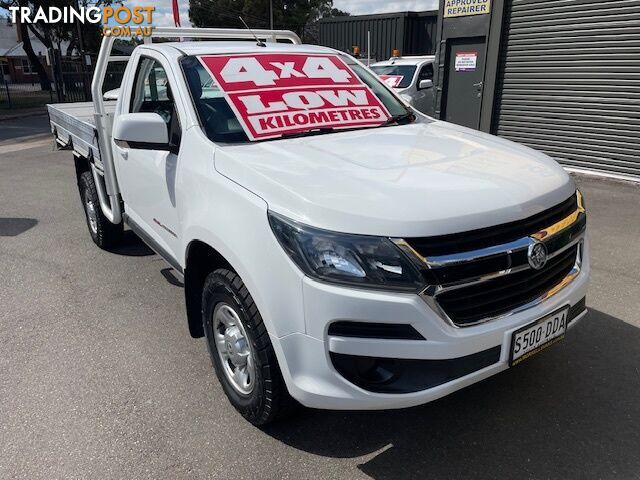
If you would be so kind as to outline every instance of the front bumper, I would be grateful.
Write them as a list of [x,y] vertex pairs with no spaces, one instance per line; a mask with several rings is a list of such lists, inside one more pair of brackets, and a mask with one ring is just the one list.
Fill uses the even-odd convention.
[[[448,324],[418,296],[353,289],[323,284],[307,278],[303,279],[303,288],[306,334],[296,333],[280,338],[271,339],[281,361],[281,366],[290,394],[305,406],[324,409],[359,410],[404,408],[429,402],[507,369],[512,335],[514,331],[565,306],[577,306],[586,295],[590,268],[587,242],[585,244],[582,268],[578,276],[567,286],[543,302],[520,312],[482,324],[465,328],[456,328]],[[480,362],[480,369],[455,370],[460,376],[426,389],[409,393],[379,393],[357,386],[337,371],[331,354],[335,357],[340,355],[406,360],[449,361],[471,356],[471,361]],[[426,340],[408,340],[341,337],[328,335],[329,326],[336,321],[344,321],[410,325]],[[581,311],[569,325],[570,329],[583,318],[587,311]],[[495,361],[488,362],[480,353],[495,353]],[[424,366],[445,364],[448,362],[425,362]]]

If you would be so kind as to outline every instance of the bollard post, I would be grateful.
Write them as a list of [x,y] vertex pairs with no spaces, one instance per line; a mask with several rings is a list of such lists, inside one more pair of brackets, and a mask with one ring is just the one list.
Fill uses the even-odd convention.
[[3,82],[6,90],[8,105],[9,105],[9,109],[12,109],[12,106],[10,93],[9,89],[8,84],[4,75],[4,73],[2,74]]

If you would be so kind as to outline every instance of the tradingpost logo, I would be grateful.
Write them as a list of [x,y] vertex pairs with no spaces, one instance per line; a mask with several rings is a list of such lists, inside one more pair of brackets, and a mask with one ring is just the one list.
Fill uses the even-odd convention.
[[100,8],[95,6],[74,8],[69,6],[61,7],[40,7],[34,11],[30,7],[10,6],[11,21],[15,23],[20,22],[28,24],[39,23],[47,23],[52,24],[65,23],[69,24],[75,22],[96,24],[103,23],[102,34],[106,36],[114,36],[123,37],[140,36],[144,37],[151,36],[153,28],[152,23],[152,17],[155,7],[151,6],[139,6],[131,7],[121,6],[115,7],[107,6]]

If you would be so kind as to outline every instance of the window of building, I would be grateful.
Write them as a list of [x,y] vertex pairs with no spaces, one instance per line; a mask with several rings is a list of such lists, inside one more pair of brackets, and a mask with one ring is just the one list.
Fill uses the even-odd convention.
[[23,73],[25,74],[29,74],[33,73],[33,71],[31,67],[31,65],[28,59],[21,59]]

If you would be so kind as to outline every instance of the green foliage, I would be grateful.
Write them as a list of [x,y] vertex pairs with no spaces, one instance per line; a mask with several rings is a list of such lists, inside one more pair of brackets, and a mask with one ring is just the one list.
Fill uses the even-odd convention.
[[[23,41],[23,48],[40,81],[42,90],[51,91],[51,83],[39,57],[35,53],[31,44],[31,36],[35,35],[47,49],[54,48],[60,50],[63,42],[70,42],[66,52],[61,52],[62,55],[69,55],[74,51],[79,51],[82,42],[86,53],[96,51],[100,42],[100,29],[98,25],[88,23],[84,24],[78,23],[68,24],[64,23],[50,24],[43,21],[33,24],[20,23],[19,26]],[[33,14],[41,7],[46,10],[50,7],[71,7],[95,5],[99,7],[113,3],[121,3],[122,0],[17,0],[0,0],[0,8],[7,8],[11,6],[28,7]]]
[[[80,49],[80,38],[81,34],[86,52],[97,52],[101,39],[101,26],[89,23],[82,24],[66,23],[49,24],[45,22],[39,22],[28,26],[31,35],[35,35],[46,47],[59,49],[63,42],[70,42],[69,48],[61,53],[66,56]],[[50,7],[82,7],[95,6],[100,7],[113,4],[120,4],[123,0],[0,0],[0,7],[5,9],[12,5],[27,6],[34,13],[40,6],[46,10]]]
[[[270,13],[269,0],[189,0],[189,17],[193,25],[197,27],[216,27],[243,28],[240,16],[253,28],[269,28],[270,20]],[[316,22],[323,17],[348,15],[348,13],[333,8],[333,0],[273,0],[273,7],[274,29],[291,29],[302,37],[304,41],[315,41]]]

